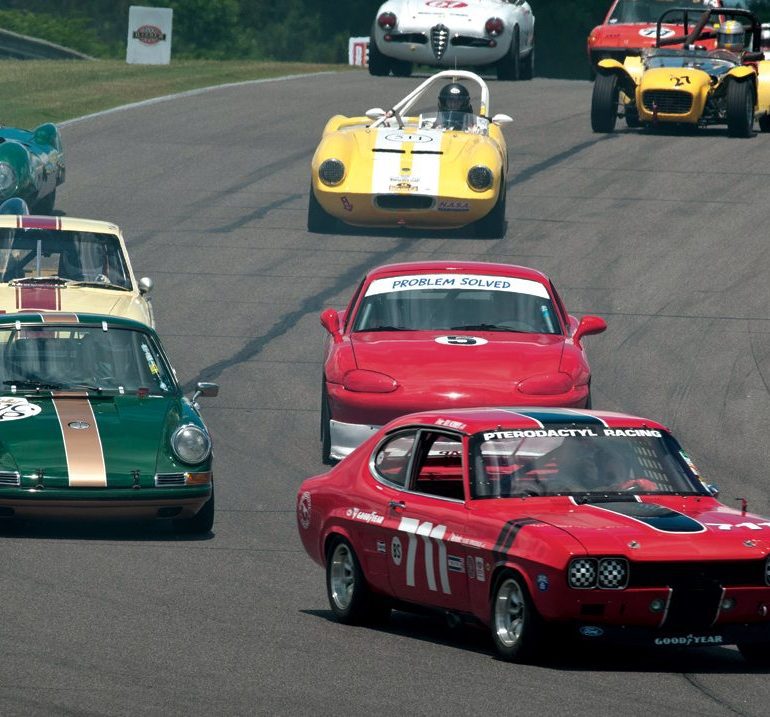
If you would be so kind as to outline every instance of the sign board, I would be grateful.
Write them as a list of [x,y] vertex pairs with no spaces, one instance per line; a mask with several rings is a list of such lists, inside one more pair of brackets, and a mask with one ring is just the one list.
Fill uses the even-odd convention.
[[349,65],[368,66],[368,61],[369,37],[349,37]]
[[171,55],[172,21],[173,10],[169,8],[161,8],[137,6],[130,6],[128,29],[126,62],[130,64],[169,64]]

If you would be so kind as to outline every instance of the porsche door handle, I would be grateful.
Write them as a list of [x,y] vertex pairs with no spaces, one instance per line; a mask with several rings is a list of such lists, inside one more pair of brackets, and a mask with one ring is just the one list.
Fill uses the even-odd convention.
[[404,510],[406,506],[404,502],[402,501],[390,500],[388,504],[389,508],[395,511]]

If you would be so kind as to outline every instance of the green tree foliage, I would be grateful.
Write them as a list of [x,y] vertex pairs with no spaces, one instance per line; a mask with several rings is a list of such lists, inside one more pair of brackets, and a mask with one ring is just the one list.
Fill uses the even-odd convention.
[[[0,26],[47,39],[97,56],[119,58],[124,56],[129,5],[134,4],[174,8],[173,55],[178,58],[263,59],[326,62],[345,62],[347,58],[347,38],[352,35],[368,35],[381,0],[132,0],[4,0],[0,18]],[[591,29],[602,21],[612,0],[529,0],[536,17],[537,53],[537,73],[544,76],[582,78],[587,76],[586,39]],[[770,20],[770,0],[750,0],[763,20]]]

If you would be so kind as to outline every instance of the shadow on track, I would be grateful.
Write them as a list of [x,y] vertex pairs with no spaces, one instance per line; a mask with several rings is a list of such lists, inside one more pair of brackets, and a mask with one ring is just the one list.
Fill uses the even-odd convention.
[[[568,672],[577,672],[699,674],[768,674],[770,669],[749,665],[736,649],[724,647],[682,648],[636,648],[591,644],[566,638],[555,637],[550,647],[551,654],[535,665],[542,668]],[[465,624],[450,628],[444,619],[436,613],[417,614],[394,611],[387,623],[363,628],[377,632],[467,651],[501,662],[495,653],[486,628]],[[300,610],[304,614],[324,619],[342,629],[349,629],[337,622],[331,610]]]
[[168,542],[198,542],[212,540],[215,536],[215,532],[199,535],[186,534],[174,531],[171,520],[144,521],[127,519],[110,521],[105,520],[11,519],[0,521],[0,539],[35,539],[95,541]]

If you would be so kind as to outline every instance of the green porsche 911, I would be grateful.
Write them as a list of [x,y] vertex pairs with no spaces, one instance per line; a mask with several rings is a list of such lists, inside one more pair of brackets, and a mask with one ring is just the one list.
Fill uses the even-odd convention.
[[216,396],[218,385],[200,382],[192,399],[185,398],[156,333],[143,323],[107,315],[51,313],[0,314],[0,517],[60,516],[172,518],[178,532],[209,533],[214,520],[214,495],[210,436],[198,411],[197,396]]

